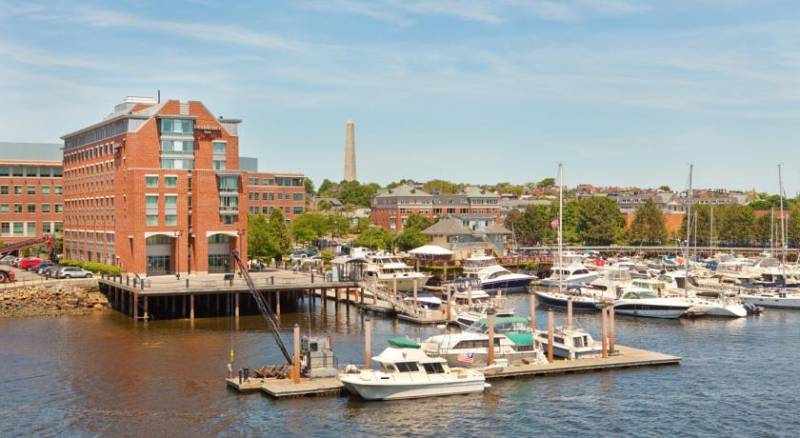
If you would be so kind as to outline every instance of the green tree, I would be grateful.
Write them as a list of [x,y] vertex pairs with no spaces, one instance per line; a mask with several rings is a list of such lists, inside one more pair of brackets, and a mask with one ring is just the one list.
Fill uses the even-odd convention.
[[282,209],[275,208],[270,211],[270,218],[267,224],[267,230],[276,252],[270,256],[278,260],[282,259],[282,255],[288,255],[292,248],[291,236],[284,217]]
[[247,231],[248,245],[248,258],[253,259],[261,259],[270,258],[279,251],[276,243],[271,237],[269,230],[269,226],[266,220],[262,214],[248,214],[248,227]]
[[372,199],[380,187],[378,184],[372,183],[363,185],[356,181],[347,181],[340,184],[336,197],[338,199],[345,204],[349,204],[361,207],[370,207]]
[[577,232],[579,237],[588,244],[593,245],[607,245],[619,241],[622,236],[624,228],[624,218],[620,213],[618,205],[614,200],[604,197],[591,197],[579,201]]
[[664,244],[667,239],[667,231],[664,216],[661,211],[652,200],[648,200],[646,203],[637,209],[635,217],[628,232],[628,239],[630,243],[635,245],[648,244]]
[[404,229],[412,228],[416,228],[421,231],[429,227],[436,222],[431,218],[419,215],[420,214],[410,214],[406,219]]
[[410,250],[424,245],[430,242],[429,237],[423,234],[422,231],[432,225],[435,222],[430,218],[415,214],[411,214],[406,220],[404,228],[402,232],[396,237],[396,244],[398,248],[404,251]]
[[313,182],[310,178],[305,178],[304,183],[304,185],[305,193],[309,195],[315,195],[315,186]]
[[333,195],[333,191],[335,187],[335,183],[325,178],[319,187],[318,192],[317,192],[319,196],[326,197],[330,197]]
[[341,237],[349,234],[350,228],[350,222],[348,218],[344,216],[333,214],[327,214],[328,228],[328,232],[334,237]]
[[444,194],[451,194],[455,193],[459,191],[464,187],[463,184],[453,183],[448,181],[437,179],[426,181],[426,183],[423,186],[423,190],[429,193],[434,192],[438,192]]
[[541,188],[550,188],[555,187],[556,183],[556,182],[555,178],[545,178],[536,183],[536,187]]
[[671,192],[671,190],[670,186],[667,185],[663,185],[659,187],[659,190],[666,192]]
[[357,246],[366,247],[370,249],[391,249],[394,239],[394,235],[387,230],[381,227],[371,227],[363,231],[353,242],[353,246]]
[[519,214],[518,219],[513,223],[507,223],[508,226],[513,229],[514,233],[519,241],[525,242],[531,244],[547,243],[553,240],[555,233],[551,227],[551,208],[544,205],[529,205],[523,213]]
[[739,205],[726,205],[715,208],[715,229],[718,225],[719,232],[714,234],[719,236],[719,240],[724,241],[730,244],[741,245],[749,245],[755,236],[755,217],[753,209],[749,206]]
[[370,226],[370,218],[368,217],[363,217],[358,219],[353,230],[352,231],[356,234],[360,234]]
[[309,243],[314,241],[325,235],[329,230],[329,223],[326,215],[321,213],[311,212],[307,212],[295,217],[291,227],[291,234],[295,241],[303,243]]

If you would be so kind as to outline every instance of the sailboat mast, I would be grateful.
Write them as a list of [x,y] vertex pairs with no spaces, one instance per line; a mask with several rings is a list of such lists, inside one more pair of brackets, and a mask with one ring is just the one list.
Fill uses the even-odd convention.
[[713,210],[713,206],[714,205],[710,206],[710,224],[709,245],[709,257],[713,257],[713,229],[714,221]]
[[689,269],[689,257],[688,250],[691,233],[691,217],[693,198],[692,178],[693,176],[693,164],[690,163],[689,172],[689,179],[688,200],[686,217],[687,219],[687,227],[686,248],[684,262],[685,273],[684,292],[688,295],[687,289],[688,285]]
[[775,242],[774,244],[775,234],[774,207],[771,207],[770,212],[770,254],[775,257]]
[[559,267],[559,293],[563,293],[563,275],[564,271],[563,262],[563,186],[564,188],[563,179],[563,164],[559,163],[558,167],[559,171],[559,184],[560,188],[559,193],[559,209],[558,232],[558,245]]
[[786,255],[786,236],[785,219],[783,197],[784,199],[784,193],[782,177],[782,164],[778,164],[779,184],[780,207],[781,223],[781,262],[784,264]]

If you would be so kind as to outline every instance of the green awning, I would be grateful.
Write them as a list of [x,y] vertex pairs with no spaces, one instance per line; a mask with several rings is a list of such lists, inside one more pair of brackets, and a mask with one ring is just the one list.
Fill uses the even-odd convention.
[[418,349],[422,347],[410,339],[406,337],[398,337],[394,338],[388,339],[388,343],[392,346],[400,348],[413,348]]
[[533,335],[529,332],[517,332],[513,333],[509,333],[505,335],[510,341],[516,345],[533,345]]

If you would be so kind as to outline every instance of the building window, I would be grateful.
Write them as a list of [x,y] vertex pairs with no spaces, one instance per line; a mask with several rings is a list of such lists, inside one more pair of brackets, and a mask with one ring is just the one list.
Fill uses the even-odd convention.
[[194,145],[194,141],[178,140],[161,140],[161,153],[186,154],[193,154]]
[[213,141],[212,144],[212,148],[213,154],[218,154],[222,155],[226,153],[226,144],[225,142],[217,141]]
[[22,213],[22,204],[14,204],[14,213]]
[[177,186],[177,176],[165,176],[164,179],[164,183],[165,187],[172,188],[178,187]]
[[35,213],[36,211],[36,205],[34,204],[27,204],[27,213]]
[[52,224],[49,222],[43,222],[42,225],[42,233],[45,234],[51,234],[52,232]]
[[235,224],[238,220],[238,216],[236,215],[221,215],[221,222],[224,224],[228,225]]
[[20,236],[24,234],[24,223],[20,222],[14,222],[13,225],[13,234],[16,236]]
[[303,212],[303,207],[294,207],[293,209],[293,213],[296,214],[302,214]]
[[303,199],[303,194],[301,193],[294,193],[293,195],[293,199],[296,201],[302,201]]
[[227,191],[238,192],[239,186],[238,182],[239,182],[237,175],[221,175],[219,178],[219,191]]
[[26,225],[26,235],[31,236],[35,236],[36,234],[36,223],[34,222],[27,222]]
[[63,212],[63,205],[61,204],[54,204],[54,209],[56,213],[59,213]]
[[234,212],[238,211],[238,196],[234,195],[235,196],[226,196],[222,195],[224,196],[220,196],[220,212]]
[[44,213],[50,213],[51,208],[50,204],[42,204],[41,207],[41,212]]
[[255,185],[255,186],[259,185],[259,178],[248,178],[248,185]]
[[213,160],[213,170],[226,170],[226,160]]
[[62,186],[54,186],[54,193],[57,195],[62,195],[63,190]]
[[146,215],[146,225],[149,226],[157,226],[158,224],[158,216],[157,214],[155,215]]
[[27,194],[30,195],[35,195],[36,193],[36,187],[34,186],[27,186]]
[[159,177],[156,175],[146,175],[145,178],[145,187],[150,188],[154,188],[158,187],[158,183]]
[[42,185],[41,190],[42,195],[50,195],[50,186],[43,186]]
[[161,159],[161,169],[193,169],[194,161],[190,159]]
[[14,194],[17,195],[21,195],[23,193],[22,188],[22,186],[14,186]]
[[9,204],[0,204],[0,213],[8,213],[9,211]]
[[9,193],[9,189],[8,186],[0,186],[0,194],[5,195],[6,195]]
[[194,124],[193,120],[181,119],[171,119],[165,118],[161,120],[161,134],[179,134],[192,135],[194,128]]
[[23,175],[23,168],[21,167],[13,167],[12,170],[12,176],[17,177],[22,177]]
[[0,224],[0,233],[4,236],[6,236],[10,234],[10,228],[11,224],[8,222],[3,222],[1,223]]
[[177,225],[177,215],[169,214],[165,214],[165,225],[168,226],[173,226]]

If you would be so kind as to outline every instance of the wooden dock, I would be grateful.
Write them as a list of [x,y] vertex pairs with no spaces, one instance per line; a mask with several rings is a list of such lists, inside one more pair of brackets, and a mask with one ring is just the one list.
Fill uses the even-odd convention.
[[227,378],[226,381],[228,387],[241,393],[249,393],[256,392],[260,391],[262,386],[266,380],[265,378],[248,377],[247,379],[243,379],[240,383],[238,376],[233,378]]
[[312,396],[339,396],[344,386],[337,377],[331,377],[327,378],[319,378],[311,379],[302,377],[300,383],[295,383],[290,379],[265,379],[261,386],[261,390],[268,395],[274,398],[282,398]]
[[661,353],[617,345],[615,353],[606,358],[586,358],[574,360],[559,360],[546,364],[513,364],[500,371],[486,374],[486,379],[522,377],[523,376],[549,375],[582,372],[599,371],[621,368],[644,367],[671,365],[679,365],[682,358]]

